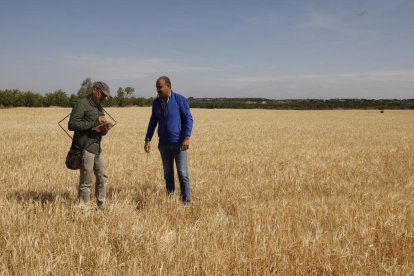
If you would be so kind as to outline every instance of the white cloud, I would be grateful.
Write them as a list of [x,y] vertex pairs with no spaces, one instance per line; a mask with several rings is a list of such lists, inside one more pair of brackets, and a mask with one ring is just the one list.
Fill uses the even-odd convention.
[[[388,71],[368,72],[356,74],[349,74],[349,76],[344,76],[345,77],[356,78],[361,80],[372,81],[387,81],[385,82],[394,81],[414,81],[414,70],[398,70],[394,71]],[[338,74],[338,76],[342,76],[341,74]]]
[[244,77],[228,78],[223,80],[230,86],[232,86],[251,94],[253,90],[259,96],[271,98],[402,98],[412,98],[414,86],[414,70],[397,70],[393,71],[383,71],[361,72],[342,73],[320,74],[277,75],[265,75]]
[[88,75],[109,80],[123,80],[148,77],[149,75],[161,72],[175,73],[188,72],[210,72],[223,70],[223,67],[206,67],[175,63],[171,60],[155,58],[151,59],[135,58],[98,57],[98,56],[91,57],[71,55],[67,55],[60,58],[65,64],[72,66],[79,70],[87,71]]
[[307,14],[305,20],[297,24],[298,29],[303,31],[309,35],[311,35],[307,32],[318,31],[329,32],[336,33],[344,35],[372,35],[377,33],[370,28],[369,30],[362,19],[365,15],[365,11],[356,13],[357,12],[352,13],[351,11],[345,12],[332,11],[331,13],[325,12],[314,12]]
[[396,70],[394,71],[377,71],[369,72],[347,73],[321,74],[312,74],[290,75],[267,75],[248,77],[227,78],[226,80],[232,82],[248,83],[269,82],[299,81],[304,80],[324,82],[341,81],[370,81],[381,82],[402,81],[406,81],[410,82],[414,81],[414,70]]

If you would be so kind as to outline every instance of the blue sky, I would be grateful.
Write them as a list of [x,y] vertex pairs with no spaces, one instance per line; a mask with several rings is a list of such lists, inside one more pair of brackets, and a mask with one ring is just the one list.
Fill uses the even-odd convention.
[[0,89],[15,88],[43,93],[62,89],[70,94],[78,91],[80,84],[86,77],[106,81],[114,92],[120,87],[133,86],[136,90],[135,96],[155,96],[155,81],[158,76],[166,75],[171,78],[173,89],[189,97],[261,97],[277,99],[314,98],[414,98],[414,0],[380,0],[318,1],[300,0],[178,1],[77,1],[12,1],[0,0]]

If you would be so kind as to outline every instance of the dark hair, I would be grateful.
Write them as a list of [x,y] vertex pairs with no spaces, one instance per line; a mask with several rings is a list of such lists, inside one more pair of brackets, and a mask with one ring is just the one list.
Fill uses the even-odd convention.
[[161,80],[163,80],[165,84],[169,86],[171,89],[171,83],[170,79],[166,76],[162,76],[158,78],[157,82]]

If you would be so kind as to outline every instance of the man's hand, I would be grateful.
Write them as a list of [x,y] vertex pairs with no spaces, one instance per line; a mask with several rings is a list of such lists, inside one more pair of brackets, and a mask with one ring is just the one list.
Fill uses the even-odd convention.
[[107,122],[105,116],[99,116],[96,121],[96,125],[100,125]]
[[181,150],[184,151],[188,150],[190,145],[190,137],[185,137],[182,143],[181,144]]
[[104,124],[104,125],[100,127],[100,132],[103,134],[101,135],[106,135],[111,127],[109,124]]
[[108,132],[114,125],[112,122],[108,122],[105,117],[106,116],[99,116],[96,121],[96,125],[97,124],[93,129],[94,130],[97,132],[103,134],[101,135],[106,135]]
[[145,144],[144,149],[146,153],[150,153],[151,146],[151,142],[150,141],[146,141]]

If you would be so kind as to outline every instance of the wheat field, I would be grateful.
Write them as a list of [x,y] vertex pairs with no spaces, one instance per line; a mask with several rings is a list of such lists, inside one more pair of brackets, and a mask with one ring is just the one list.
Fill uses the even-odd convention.
[[107,108],[118,123],[103,140],[104,157],[109,171],[108,194],[109,210],[101,211],[94,209],[94,196],[90,208],[74,208],[79,171],[68,171],[63,163],[71,142],[56,123],[71,111],[64,108],[0,109],[0,214],[0,275],[293,275],[352,275],[381,274],[414,275],[414,111],[386,111],[382,113],[376,110],[322,111],[226,110],[192,109],[195,123],[189,153],[189,167],[193,205],[189,208],[181,205],[178,194],[170,199],[166,195],[156,138],[152,144],[152,152],[148,155],[143,151],[144,139],[151,108]]

